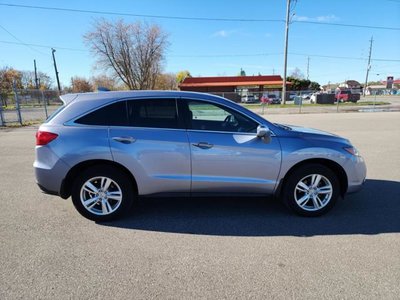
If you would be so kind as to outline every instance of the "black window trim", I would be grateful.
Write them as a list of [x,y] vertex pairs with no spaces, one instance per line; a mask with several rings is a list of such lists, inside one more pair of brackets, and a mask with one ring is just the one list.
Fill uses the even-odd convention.
[[[214,133],[218,133],[241,135],[256,135],[256,133],[241,132],[231,131],[220,131],[208,130],[194,129],[188,128],[187,124],[185,124],[186,130],[189,132],[201,132]],[[187,97],[180,97],[181,103],[182,101],[181,108],[184,105],[185,101],[187,106],[187,101],[195,101],[209,103],[221,108],[226,107],[222,104],[212,100],[206,99],[202,99]],[[261,125],[260,122],[238,110],[229,106],[226,106],[227,107],[232,110],[241,115],[253,121],[259,126]],[[271,130],[271,135],[275,137],[275,135]],[[185,110],[182,108],[182,113],[185,113]]]
[[[178,131],[187,130],[185,122],[181,119],[180,115],[179,102],[180,97],[173,97],[151,96],[141,97],[136,98],[128,97],[117,99],[115,99],[100,106],[97,106],[79,115],[64,123],[63,125],[67,126],[84,127],[109,128],[144,129],[148,129],[169,130]],[[94,125],[77,123],[76,121],[81,118],[95,111],[105,107],[109,105],[112,105],[118,102],[125,101],[126,105],[126,112],[128,115],[128,106],[127,102],[133,100],[133,101],[138,100],[138,101],[143,100],[149,100],[152,99],[175,99],[175,106],[177,114],[178,120],[178,124],[180,128],[151,127],[140,127],[132,126],[126,125],[128,126],[108,125]],[[129,121],[129,116],[127,116],[127,117]]]

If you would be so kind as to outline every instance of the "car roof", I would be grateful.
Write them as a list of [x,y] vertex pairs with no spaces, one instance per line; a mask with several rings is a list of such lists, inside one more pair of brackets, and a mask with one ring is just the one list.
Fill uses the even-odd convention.
[[80,93],[60,95],[60,99],[64,102],[65,105],[77,100],[80,101],[91,101],[99,99],[106,100],[122,99],[126,98],[149,97],[178,97],[201,98],[211,98],[214,100],[223,98],[213,95],[202,93],[197,92],[175,91],[168,91],[162,90],[158,91],[154,90],[140,90],[134,91],[131,90],[127,91],[112,91],[102,92]]

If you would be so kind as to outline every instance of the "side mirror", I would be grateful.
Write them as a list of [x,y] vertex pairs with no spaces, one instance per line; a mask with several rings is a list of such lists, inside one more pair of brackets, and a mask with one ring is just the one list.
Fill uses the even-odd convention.
[[271,132],[267,126],[263,125],[259,125],[257,128],[257,137],[263,139],[263,140],[265,143],[269,143],[271,139]]

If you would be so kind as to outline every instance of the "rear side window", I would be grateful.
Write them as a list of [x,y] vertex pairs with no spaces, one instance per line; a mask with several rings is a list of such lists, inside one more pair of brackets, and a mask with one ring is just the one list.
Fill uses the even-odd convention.
[[96,110],[82,117],[75,121],[77,123],[87,125],[93,125],[114,126],[127,126],[128,124],[127,112],[126,105],[126,101],[121,101],[103,107]]
[[127,105],[128,111],[129,121],[129,125],[135,127],[167,128],[174,128],[172,129],[182,128],[181,123],[178,117],[177,106],[175,99],[144,99],[142,100],[130,100]]

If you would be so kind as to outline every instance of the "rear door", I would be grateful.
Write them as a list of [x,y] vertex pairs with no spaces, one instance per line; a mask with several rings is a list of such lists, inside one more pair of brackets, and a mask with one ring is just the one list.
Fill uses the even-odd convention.
[[190,151],[186,131],[178,114],[176,98],[152,98],[150,99],[134,99],[126,101],[126,110],[127,126],[111,126],[109,130],[109,137],[111,150],[114,160],[126,167],[134,174],[141,195],[163,192],[171,192],[186,193],[190,192],[190,179],[191,174],[190,165]]
[[206,101],[183,99],[182,104],[185,112],[192,160],[192,192],[228,192],[239,193],[243,192],[264,193],[272,193],[275,187],[281,164],[281,151],[280,144],[277,138],[273,136],[269,143],[265,143],[262,139],[256,137],[258,123],[243,114],[218,104]]

